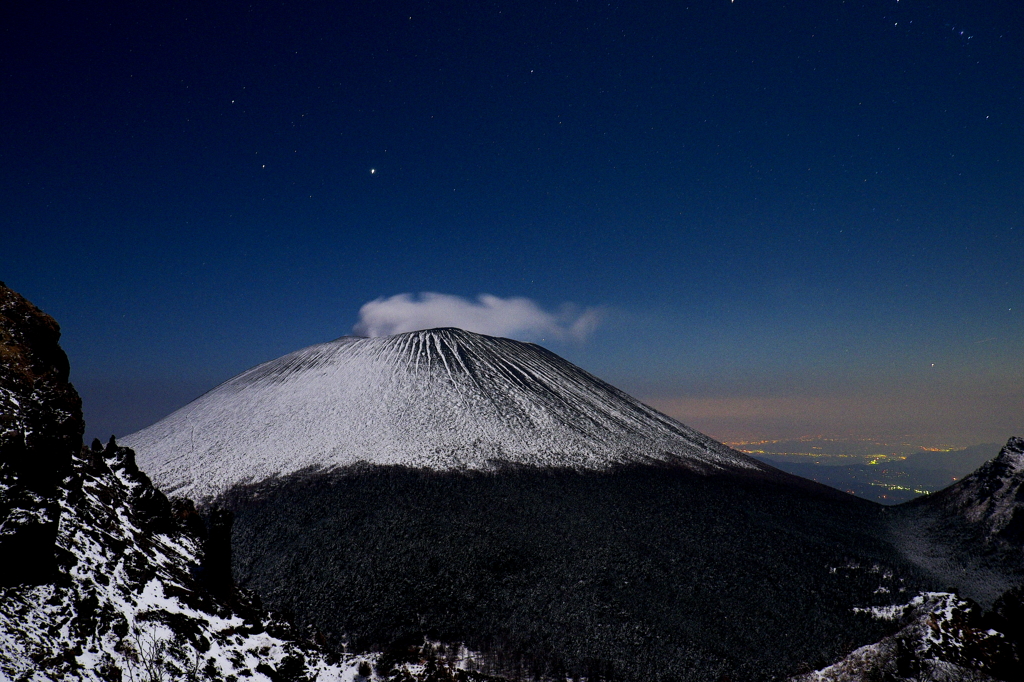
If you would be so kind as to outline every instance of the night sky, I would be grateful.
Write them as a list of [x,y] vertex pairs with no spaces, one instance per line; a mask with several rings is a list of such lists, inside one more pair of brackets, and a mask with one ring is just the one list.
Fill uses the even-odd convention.
[[[59,320],[92,437],[134,432],[256,362],[360,330],[394,331],[410,319],[455,324],[472,317],[490,330],[537,342],[719,440],[819,436],[913,439],[931,445],[1001,441],[1024,432],[1024,9],[1019,0],[967,3],[954,0],[609,2],[178,2],[174,4],[16,1],[0,4],[0,278]],[[365,317],[372,310],[399,316],[376,327]]]

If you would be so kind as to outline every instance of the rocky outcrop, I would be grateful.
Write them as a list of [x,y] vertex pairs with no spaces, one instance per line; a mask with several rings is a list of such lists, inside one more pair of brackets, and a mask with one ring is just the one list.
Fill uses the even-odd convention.
[[67,357],[59,345],[60,329],[55,321],[21,296],[0,283],[0,558],[0,585],[47,582],[54,576],[57,565],[54,548],[59,512],[57,497],[58,484],[70,470],[72,458],[80,448],[84,426],[79,396],[69,381],[69,365]]
[[[879,619],[900,622],[900,631],[876,643],[859,648],[843,659],[825,668],[793,678],[789,682],[866,682],[874,680],[886,680],[890,682],[987,682],[1015,680],[1020,669],[1019,643],[992,625],[1005,625],[996,612],[986,614],[973,602],[949,593],[921,593],[904,605],[862,610]],[[1008,593],[1007,599],[1012,601],[1014,597]]]

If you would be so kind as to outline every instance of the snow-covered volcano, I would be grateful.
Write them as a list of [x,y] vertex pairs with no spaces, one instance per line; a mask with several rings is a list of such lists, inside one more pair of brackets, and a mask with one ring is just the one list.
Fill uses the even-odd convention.
[[205,500],[238,483],[255,482],[304,470],[332,470],[361,462],[449,470],[491,469],[502,464],[601,469],[624,463],[673,462],[700,472],[764,472],[772,469],[660,413],[537,345],[445,328],[378,338],[347,337],[303,349],[251,369],[224,383],[159,422],[122,440],[137,452],[139,465],[163,488]]

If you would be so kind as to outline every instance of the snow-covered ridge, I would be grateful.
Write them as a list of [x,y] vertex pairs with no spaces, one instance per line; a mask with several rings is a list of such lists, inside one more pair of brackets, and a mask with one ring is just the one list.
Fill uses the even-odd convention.
[[486,470],[502,463],[601,470],[622,463],[675,461],[700,472],[772,470],[762,464],[662,414],[537,345],[450,329],[433,329],[380,338],[343,337],[335,341],[308,347],[251,369],[226,382],[156,424],[122,439],[137,452],[140,466],[164,489],[205,500],[238,483],[259,481],[308,469],[337,469],[361,462],[450,470]]

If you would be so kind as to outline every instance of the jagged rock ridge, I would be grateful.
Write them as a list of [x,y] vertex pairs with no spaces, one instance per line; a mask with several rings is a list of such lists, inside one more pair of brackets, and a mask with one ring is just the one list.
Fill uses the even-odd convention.
[[599,470],[622,463],[672,462],[700,472],[777,473],[774,469],[705,436],[643,404],[539,346],[452,329],[435,329],[381,338],[348,337],[306,348],[253,368],[224,383],[154,425],[122,440],[137,451],[140,463],[163,488],[205,500],[233,486],[307,470],[331,470],[360,462],[451,470],[480,470],[502,464]]
[[0,557],[18,557],[18,561],[0,560],[0,586],[51,580],[56,569],[54,547],[59,511],[56,487],[69,468],[72,457],[80,446],[84,426],[79,396],[69,381],[69,362],[59,345],[60,331],[56,321],[0,282],[0,454]]

